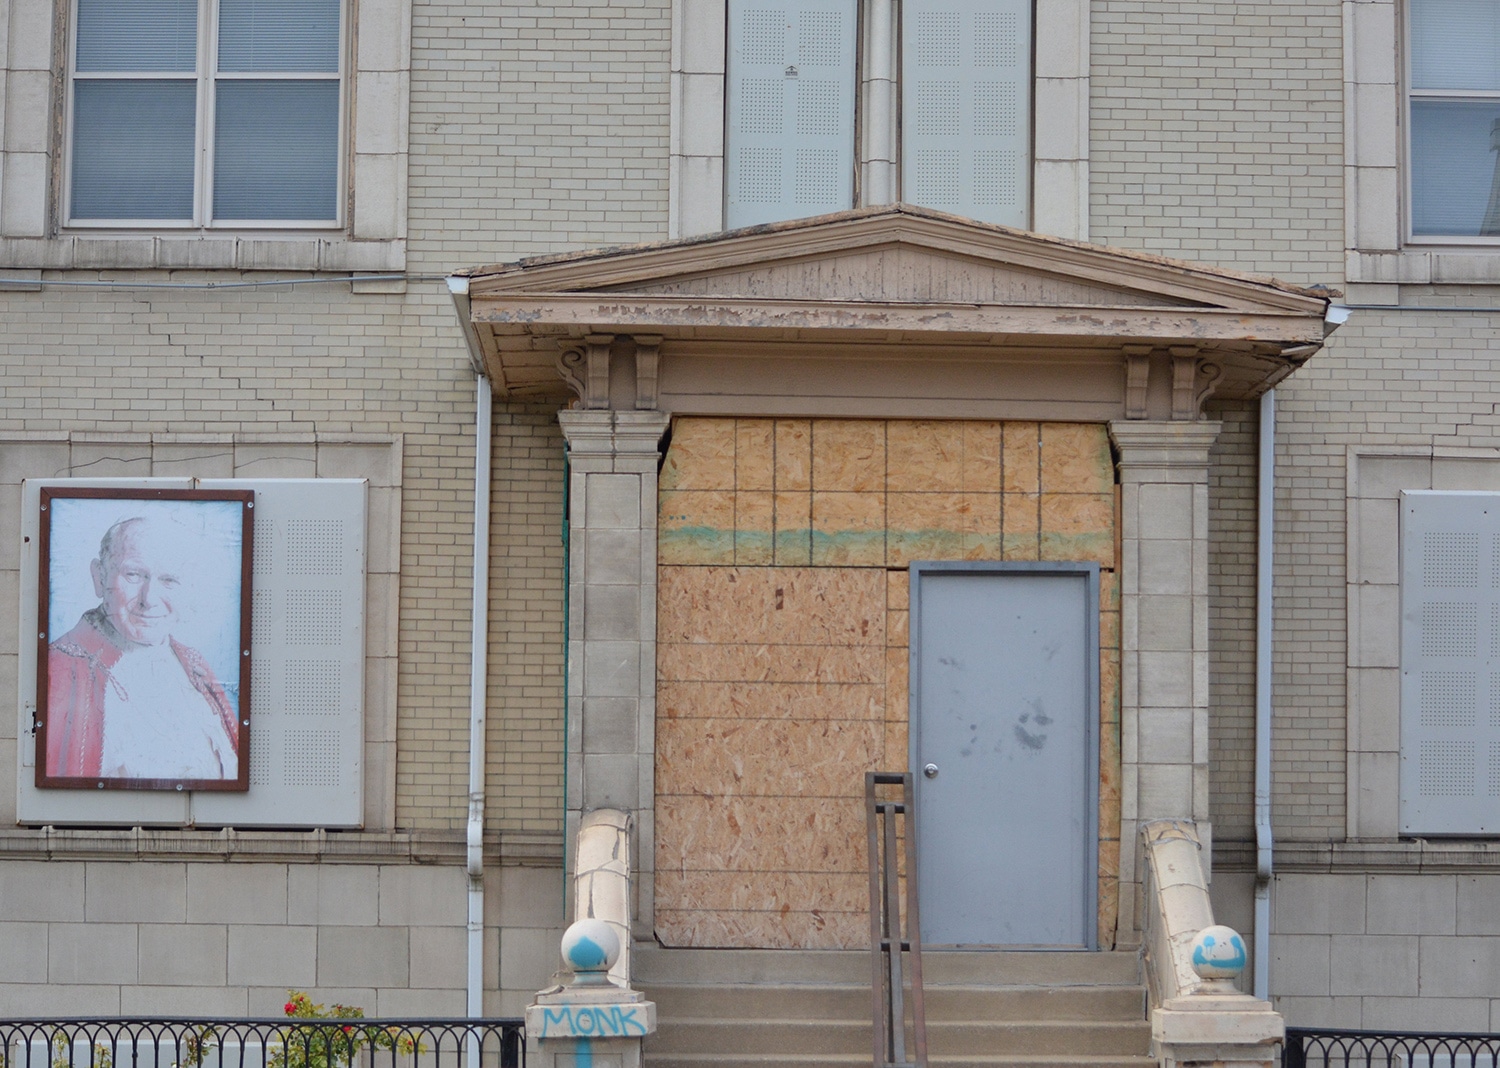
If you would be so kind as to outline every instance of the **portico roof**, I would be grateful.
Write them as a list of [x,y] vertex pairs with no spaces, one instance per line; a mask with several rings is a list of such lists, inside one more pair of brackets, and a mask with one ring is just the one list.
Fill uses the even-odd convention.
[[[564,398],[569,384],[559,356],[591,336],[648,337],[659,355],[661,406],[672,411],[819,410],[806,394],[857,395],[856,365],[882,367],[860,411],[876,415],[903,397],[916,402],[912,414],[1005,413],[976,403],[975,386],[1006,410],[1006,398],[1084,404],[1072,417],[1117,417],[1131,406],[1132,375],[1137,408],[1149,391],[1161,403],[1171,371],[1146,377],[1148,367],[1191,357],[1220,397],[1254,397],[1306,360],[1323,343],[1330,292],[1210,267],[990,225],[907,205],[890,205],[674,241],[538,257],[458,272],[456,286],[467,289],[466,326],[486,373],[501,394],[520,399]],[[793,383],[767,391],[766,376]]]

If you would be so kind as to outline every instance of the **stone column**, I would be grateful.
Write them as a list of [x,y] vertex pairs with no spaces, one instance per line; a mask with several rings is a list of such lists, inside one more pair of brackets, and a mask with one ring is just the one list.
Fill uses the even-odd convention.
[[1193,820],[1206,850],[1211,848],[1209,813],[1208,679],[1208,471],[1209,451],[1221,427],[1218,422],[1129,420],[1110,423],[1122,488],[1121,541],[1121,830],[1119,943],[1129,945],[1139,943],[1139,826],[1145,821],[1167,818]]
[[569,514],[567,812],[566,841],[571,850],[584,813],[601,808],[618,809],[630,815],[635,831],[636,937],[649,937],[652,911],[656,593],[657,475],[660,447],[670,417],[659,411],[573,410],[558,413],[570,457]]

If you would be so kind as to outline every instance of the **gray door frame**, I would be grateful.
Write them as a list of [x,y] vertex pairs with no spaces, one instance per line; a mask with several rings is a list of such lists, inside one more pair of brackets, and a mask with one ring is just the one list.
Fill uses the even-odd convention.
[[[910,563],[909,634],[909,762],[916,784],[916,805],[920,814],[924,779],[917,755],[921,752],[920,694],[921,690],[921,583],[924,575],[961,573],[980,574],[1017,574],[1083,576],[1086,586],[1083,632],[1085,644],[1085,742],[1083,783],[1086,824],[1083,845],[1084,888],[1082,927],[1085,937],[1082,950],[1098,950],[1098,883],[1099,709],[1100,705],[1099,634],[1100,566],[1094,562],[970,561],[914,561]],[[919,865],[923,843],[917,840]]]

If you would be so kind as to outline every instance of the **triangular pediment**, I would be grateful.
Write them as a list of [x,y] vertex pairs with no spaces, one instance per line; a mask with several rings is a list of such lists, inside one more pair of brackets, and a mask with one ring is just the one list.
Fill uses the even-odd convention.
[[1249,311],[1308,309],[1326,296],[1270,280],[1134,252],[1049,237],[905,205],[892,205],[757,227],[705,237],[541,257],[467,271],[473,297],[528,293],[597,293],[905,303],[992,303],[1043,306],[1211,307]]
[[[504,395],[566,396],[568,376],[559,369],[558,357],[591,336],[651,337],[668,369],[757,355],[769,359],[922,361],[927,359],[1042,360],[1088,355],[1122,361],[1132,352],[1159,352],[1189,346],[1228,370],[1223,383],[1243,396],[1282,376],[1320,345],[1330,293],[1202,265],[1000,227],[907,205],[891,205],[666,242],[566,253],[462,271],[453,278],[477,360]],[[727,371],[747,374],[743,362]]]

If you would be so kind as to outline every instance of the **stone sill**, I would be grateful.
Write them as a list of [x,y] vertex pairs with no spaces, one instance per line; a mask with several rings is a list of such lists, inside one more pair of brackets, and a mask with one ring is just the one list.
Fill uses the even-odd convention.
[[8,268],[40,270],[90,269],[105,270],[142,269],[183,270],[295,270],[377,272],[404,271],[406,260],[405,240],[355,240],[342,236],[319,236],[313,233],[286,235],[202,235],[196,232],[180,235],[129,234],[125,235],[73,234],[49,238],[0,238],[0,276]]
[[[1273,865],[1277,872],[1378,873],[1451,873],[1500,870],[1500,840],[1382,839],[1344,842],[1276,842]],[[1254,872],[1256,865],[1254,842],[1215,839],[1212,864],[1216,872]]]
[[[279,862],[465,864],[466,855],[465,831],[432,830],[397,832],[184,830],[139,828],[123,830],[42,828],[0,830],[0,860],[39,860],[208,861]],[[506,866],[560,866],[563,858],[562,833],[486,831],[484,843],[486,856]]]
[[1352,285],[1500,285],[1500,244],[1488,245],[1435,247],[1412,246],[1399,250],[1363,251],[1350,249],[1346,253],[1346,283]]

